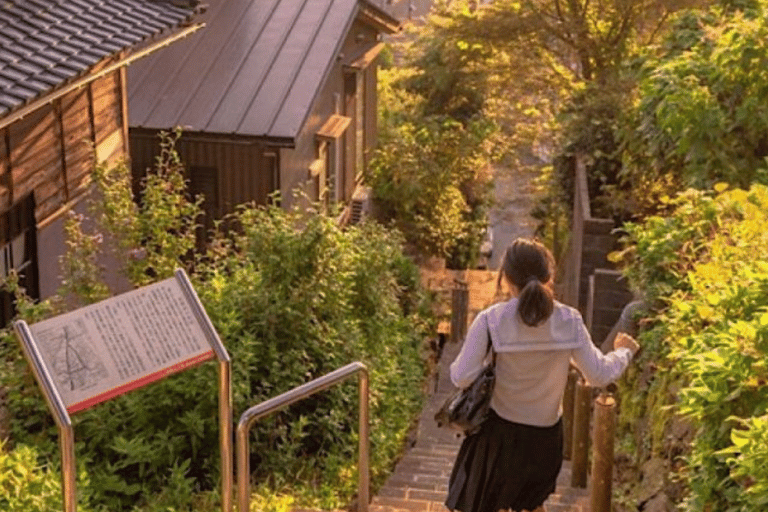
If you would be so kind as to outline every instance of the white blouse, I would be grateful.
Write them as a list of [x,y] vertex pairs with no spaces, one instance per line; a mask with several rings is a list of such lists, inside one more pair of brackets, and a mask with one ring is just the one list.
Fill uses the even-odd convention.
[[494,305],[477,315],[470,327],[460,353],[450,367],[451,381],[459,388],[467,387],[481,371],[487,352],[489,331],[494,349],[497,353],[495,386],[490,405],[500,417],[518,423],[545,427],[554,425],[562,414],[562,399],[570,363],[574,363],[592,386],[603,386],[617,379],[627,367],[632,357],[630,349],[621,348],[604,355],[593,343],[580,314],[577,310],[556,301],[553,313],[547,321],[536,327],[526,326],[517,313],[518,298]]

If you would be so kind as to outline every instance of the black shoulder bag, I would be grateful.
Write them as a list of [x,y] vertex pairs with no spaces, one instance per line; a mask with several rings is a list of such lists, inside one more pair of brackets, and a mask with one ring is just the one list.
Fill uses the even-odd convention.
[[483,369],[470,386],[455,391],[445,402],[435,415],[435,419],[439,427],[448,426],[464,432],[467,436],[477,432],[487,417],[495,381],[496,352],[493,350],[490,330],[488,327],[488,347],[486,353],[487,359],[488,350],[492,352],[491,360]]

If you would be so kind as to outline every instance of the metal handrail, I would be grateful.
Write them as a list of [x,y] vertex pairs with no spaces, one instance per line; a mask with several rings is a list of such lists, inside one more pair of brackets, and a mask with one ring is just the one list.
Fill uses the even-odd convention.
[[355,374],[359,374],[359,443],[358,464],[359,468],[358,491],[358,511],[367,512],[368,508],[370,479],[369,474],[369,392],[367,367],[362,362],[354,362],[250,408],[241,415],[236,432],[237,474],[238,512],[248,512],[250,499],[250,468],[248,435],[252,426],[257,420],[338,383]]

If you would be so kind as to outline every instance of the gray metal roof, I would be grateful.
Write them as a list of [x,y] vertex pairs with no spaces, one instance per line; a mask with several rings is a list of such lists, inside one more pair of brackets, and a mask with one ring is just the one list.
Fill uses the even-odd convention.
[[85,74],[89,68],[105,58],[188,22],[196,13],[195,2],[151,0],[1,0],[0,5],[0,118],[36,99],[43,97],[60,86]]
[[190,131],[254,136],[292,140],[301,128],[357,13],[362,9],[396,25],[397,21],[365,0],[209,0],[209,7],[204,18],[207,27],[197,33],[128,67],[128,81],[130,126],[163,129],[181,126]]

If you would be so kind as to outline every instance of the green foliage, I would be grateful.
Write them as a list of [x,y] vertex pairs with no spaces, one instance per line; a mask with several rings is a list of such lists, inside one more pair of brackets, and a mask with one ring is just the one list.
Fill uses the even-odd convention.
[[621,202],[616,204],[617,189],[621,181],[622,168],[619,133],[631,83],[615,77],[602,83],[588,83],[572,92],[560,112],[559,136],[561,147],[556,158],[555,175],[565,196],[561,202],[571,211],[573,207],[574,173],[571,165],[562,165],[577,156],[585,166],[589,196],[592,200],[592,216],[607,218],[623,216],[627,208],[625,195],[637,193],[637,189],[629,191],[627,187],[622,187]]
[[[400,253],[400,240],[374,223],[341,231],[330,218],[320,216],[302,217],[299,213],[287,214],[275,207],[264,209],[243,209],[236,218],[243,231],[227,242],[232,258],[219,259],[201,267],[198,290],[222,337],[240,344],[232,359],[239,360],[240,371],[235,367],[235,403],[256,403],[357,359],[365,361],[371,368],[372,455],[378,476],[399,447],[397,441],[409,426],[411,414],[400,414],[397,410],[416,411],[420,404],[420,384],[422,377],[420,329],[416,316],[403,317],[403,307],[416,315],[417,299],[409,293],[417,283],[413,267]],[[254,467],[269,468],[265,476],[280,468],[284,479],[303,471],[316,478],[324,471],[325,479],[348,491],[355,481],[344,477],[354,463],[355,433],[349,422],[358,416],[353,383],[296,406],[290,415],[278,415],[257,426],[252,447]],[[310,454],[327,459],[328,468],[315,461],[311,467],[301,458]]]
[[[450,268],[474,267],[479,257],[478,251],[487,222],[487,211],[492,200],[490,162],[508,151],[507,137],[498,130],[502,116],[494,114],[508,107],[505,102],[492,102],[493,91],[512,81],[504,60],[492,47],[466,34],[464,26],[476,24],[482,12],[472,8],[467,0],[436,3],[426,24],[413,31],[413,42],[400,44],[396,49],[401,64],[379,74],[380,138],[366,180],[372,187],[383,217],[402,231],[410,248],[421,255],[445,257]],[[523,131],[517,125],[515,134]]]
[[[536,193],[539,198],[531,212],[531,216],[540,222],[535,234],[552,252],[556,261],[561,261],[568,243],[570,232],[570,213],[573,209],[565,207],[569,202],[569,198],[565,194],[562,185],[564,175],[558,167],[563,163],[563,159],[558,159],[554,165],[542,167],[540,174],[533,181]],[[568,189],[573,189],[572,184]]]
[[741,485],[739,486],[744,494],[740,499],[742,510],[759,510],[765,508],[768,503],[768,467],[765,463],[768,458],[768,414],[746,420],[740,420],[731,432],[732,446],[722,451],[717,455],[728,455],[727,463],[730,468],[730,476]]
[[625,175],[629,182],[646,182],[674,175],[676,189],[689,186],[705,189],[720,181],[744,187],[755,181],[766,182],[765,159],[768,154],[768,90],[764,85],[768,77],[768,27],[764,2],[755,2],[754,6],[744,11],[731,8],[714,7],[708,11],[683,13],[677,17],[669,36],[662,44],[657,54],[646,58],[641,71],[637,98],[626,127]]
[[99,234],[90,234],[84,229],[83,224],[85,217],[70,210],[64,224],[66,251],[59,259],[60,266],[64,277],[58,294],[66,300],[74,303],[91,304],[107,298],[111,293],[102,279],[103,270],[98,261],[99,253],[103,246],[103,236]]
[[162,133],[160,143],[161,150],[154,167],[143,180],[140,197],[135,202],[132,194],[131,173],[124,161],[113,167],[98,163],[94,168],[93,177],[99,194],[103,199],[93,203],[92,216],[102,225],[102,230],[114,238],[117,258],[131,282],[138,286],[171,276],[179,266],[187,268],[195,247],[197,222],[202,213],[201,204],[202,198],[189,198],[182,164],[174,147],[182,132],[178,131],[172,134]]
[[[695,424],[695,433],[682,474],[689,487],[685,510],[718,510],[753,511],[765,496],[757,491],[768,484],[765,471],[751,471],[764,463],[764,448],[757,448],[754,441],[766,435],[764,417],[768,411],[768,396],[765,392],[768,374],[768,262],[757,256],[768,252],[768,187],[756,183],[749,190],[732,189],[720,184],[717,193],[689,191],[672,201],[666,217],[651,217],[643,223],[629,226],[628,231],[632,243],[624,255],[631,262],[626,272],[636,286],[641,286],[657,309],[652,326],[642,336],[645,363],[652,361],[655,367],[654,384],[644,386],[640,375],[636,374],[622,394],[637,415],[649,415],[658,422],[652,450],[663,453],[664,425],[671,411]],[[638,418],[624,416],[626,422],[636,422]],[[673,406],[665,414],[663,406]]]
[[[61,477],[60,472],[39,463],[39,451],[27,445],[18,445],[9,450],[7,444],[0,440],[0,509],[6,512],[60,512],[62,504],[61,485]],[[79,506],[79,509],[87,512],[88,508]]]
[[[372,223],[341,230],[330,217],[268,208],[244,207],[227,222],[238,229],[213,234],[210,249],[202,258],[192,256],[197,203],[187,199],[183,178],[171,144],[156,176],[146,179],[142,206],[131,204],[126,166],[97,170],[95,178],[100,188],[93,227],[127,255],[124,268],[136,287],[167,276],[172,268],[185,267],[232,359],[235,417],[254,404],[358,359],[368,364],[370,374],[371,468],[375,483],[380,483],[399,452],[411,420],[421,406],[424,371],[422,345],[428,321],[415,266],[403,256],[400,236]],[[74,418],[77,460],[90,470],[88,480],[78,482],[82,503],[94,510],[157,512],[212,510],[220,479],[216,365],[205,364],[78,413]],[[355,491],[357,431],[357,387],[350,381],[261,421],[253,430],[251,442],[253,475],[268,496],[287,486],[299,504],[337,508],[348,502]],[[0,340],[0,385],[7,389],[13,441],[38,446],[43,454],[57,455],[55,426],[10,330]],[[87,232],[76,222],[70,247],[81,259],[75,276],[66,276],[70,295],[84,290],[83,302],[96,300],[101,291],[81,269],[91,266],[99,232]],[[66,302],[28,304],[19,290],[19,315],[31,323],[60,310]],[[173,240],[159,226],[179,238]]]
[[60,477],[40,467],[37,462],[37,455],[31,447],[21,445],[16,447],[12,452],[7,452],[0,441],[0,507],[4,510],[10,512],[46,512],[60,509],[61,501]]
[[427,25],[421,28],[414,34],[417,39],[410,53],[409,63],[416,71],[403,85],[408,90],[423,97],[422,114],[426,117],[434,115],[440,116],[444,115],[463,122],[471,120],[483,111],[487,89],[487,69],[485,64],[492,52],[490,47],[479,42],[469,40],[456,33],[457,26],[478,21],[479,13],[469,9],[469,2],[463,1],[455,2],[437,2],[429,18]]
[[444,115],[417,119],[400,119],[400,123],[388,125],[381,135],[379,147],[374,154],[366,180],[372,187],[385,218],[393,219],[396,225],[405,235],[412,246],[417,247],[420,253],[445,257],[452,261],[452,266],[463,268],[473,265],[486,221],[486,214],[490,199],[489,179],[484,144],[492,129],[491,124],[476,119],[465,125]]

